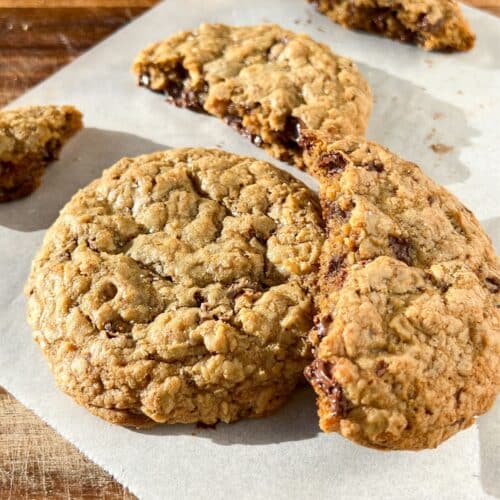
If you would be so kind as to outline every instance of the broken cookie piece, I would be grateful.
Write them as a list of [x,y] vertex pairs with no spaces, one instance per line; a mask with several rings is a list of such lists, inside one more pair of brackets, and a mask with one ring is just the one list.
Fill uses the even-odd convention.
[[362,445],[382,449],[418,449],[434,447],[460,430],[466,428],[491,407],[500,388],[500,265],[491,242],[472,213],[450,193],[430,180],[417,166],[402,159],[375,143],[352,137],[335,140],[308,133],[306,156],[320,182],[320,197],[327,228],[327,240],[322,250],[317,319],[310,336],[316,359],[305,371],[317,394],[321,429],[327,432],[334,431]]
[[345,27],[379,34],[397,40],[418,45],[427,50],[448,51],[465,51],[470,49],[474,46],[475,36],[463,16],[457,2],[453,0],[402,0],[396,1],[376,0],[307,0],[315,5],[319,11],[325,14],[335,22]]
[[37,188],[47,165],[58,157],[60,151],[65,142],[82,127],[82,114],[72,106],[31,106],[9,110],[0,111],[0,202],[4,202],[27,196]]
[[140,85],[167,96],[167,101],[177,106],[205,112],[220,118],[241,134],[276,158],[303,168],[301,134],[304,129],[322,130],[332,134],[364,134],[372,104],[371,92],[367,83],[351,60],[333,54],[328,47],[316,42],[307,36],[294,33],[275,25],[262,25],[246,27],[234,27],[221,24],[202,24],[197,30],[178,33],[143,50],[136,59],[133,68]]

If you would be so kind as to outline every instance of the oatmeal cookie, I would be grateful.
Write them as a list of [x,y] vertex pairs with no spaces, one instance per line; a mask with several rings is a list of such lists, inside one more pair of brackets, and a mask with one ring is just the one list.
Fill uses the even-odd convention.
[[315,5],[319,11],[325,14],[335,22],[347,28],[357,29],[379,34],[399,41],[416,44],[427,50],[450,51],[468,51],[474,46],[475,36],[464,17],[457,2],[452,0],[307,0]]
[[372,104],[370,88],[351,60],[333,54],[327,46],[316,42],[307,36],[291,32],[276,25],[262,25],[246,27],[235,27],[219,24],[203,24],[196,30],[179,33],[146,48],[138,55],[133,66],[139,84],[167,96],[167,101],[179,106],[205,112],[222,119],[240,133],[275,157],[304,168],[300,138],[302,130],[306,128],[341,134],[364,134]]
[[27,196],[39,186],[41,178],[47,165],[57,158],[64,143],[82,127],[82,114],[72,106],[31,106],[22,108],[0,111],[0,202],[8,201]]
[[48,232],[36,258],[26,288],[29,322],[60,387],[79,403],[106,420],[126,425],[145,426],[158,423],[229,422],[245,417],[261,417],[280,407],[301,379],[303,370],[310,359],[307,340],[313,317],[312,295],[316,285],[320,251],[324,238],[318,198],[298,180],[264,162],[216,150],[198,149],[176,149],[119,161],[98,179],[74,195]]
[[377,144],[353,137],[333,141],[316,136],[307,138],[309,161],[314,162],[320,182],[320,198],[327,227],[327,238],[322,252],[317,322],[310,335],[315,351],[315,359],[305,372],[317,394],[321,428],[326,431],[335,431],[360,444],[381,449],[417,449],[434,447],[458,431],[471,425],[477,416],[490,409],[500,388],[500,267],[491,242],[472,213],[447,191],[430,180],[416,165],[403,160]]

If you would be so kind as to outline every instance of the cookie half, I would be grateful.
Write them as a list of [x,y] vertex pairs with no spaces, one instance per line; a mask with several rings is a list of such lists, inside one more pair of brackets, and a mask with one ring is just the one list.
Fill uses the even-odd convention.
[[400,0],[396,1],[384,0],[307,0],[315,5],[319,11],[325,14],[335,22],[345,27],[376,33],[397,40],[418,45],[426,50],[449,51],[468,51],[474,46],[475,36],[463,15],[457,2],[453,0]]
[[82,127],[82,114],[72,106],[49,106],[33,106],[8,110],[0,111],[0,202],[8,201],[27,196],[38,187],[46,167],[50,162],[58,158],[59,153],[64,143]]
[[168,102],[197,111],[202,111],[221,118],[241,134],[276,158],[304,168],[300,138],[304,128],[339,134],[364,134],[372,105],[371,91],[365,80],[351,60],[333,54],[327,46],[316,42],[307,36],[294,33],[275,25],[262,25],[246,27],[236,27],[219,24],[202,24],[197,30],[178,33],[143,50],[134,61],[133,69],[140,85],[166,95]]
[[425,176],[419,168],[378,145],[358,138],[332,140],[310,137],[308,153],[320,180],[320,197],[328,234],[322,254],[317,323],[310,336],[315,349],[315,360],[305,371],[317,394],[321,428],[327,432],[335,431],[362,445],[383,449],[418,449],[434,447],[458,431],[471,425],[476,417],[490,409],[500,388],[500,267],[491,242],[472,213],[451,194]]
[[123,159],[72,198],[48,232],[33,265],[27,286],[29,323],[60,388],[94,413],[111,422],[141,427],[158,423],[229,422],[245,417],[262,417],[281,406],[298,383],[310,355],[306,338],[313,321],[312,297],[316,284],[320,250],[324,239],[319,207],[315,194],[286,173],[266,163],[216,150],[196,149],[175,149],[139,157]]

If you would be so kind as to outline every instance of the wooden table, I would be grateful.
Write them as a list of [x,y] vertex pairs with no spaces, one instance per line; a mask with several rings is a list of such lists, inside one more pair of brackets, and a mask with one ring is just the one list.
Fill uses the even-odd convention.
[[[154,4],[159,0],[0,0],[0,107],[12,100],[124,24]],[[0,388],[0,498],[24,499],[53,498],[93,498],[114,500],[135,498],[130,493],[94,464],[6,392]],[[482,8],[500,16],[500,0],[469,0],[469,4]]]

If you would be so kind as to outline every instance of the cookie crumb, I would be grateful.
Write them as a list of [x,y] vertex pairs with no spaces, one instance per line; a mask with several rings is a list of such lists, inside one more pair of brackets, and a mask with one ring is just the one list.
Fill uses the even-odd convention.
[[437,143],[435,144],[431,144],[430,147],[436,154],[446,154],[453,150],[453,147],[441,143]]
[[426,135],[426,140],[428,140],[432,139],[432,138],[435,134],[436,133],[436,129],[433,127],[430,132]]

